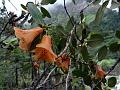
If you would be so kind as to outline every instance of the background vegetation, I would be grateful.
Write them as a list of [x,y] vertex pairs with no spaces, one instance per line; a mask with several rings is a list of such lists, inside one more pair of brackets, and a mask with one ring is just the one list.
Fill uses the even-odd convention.
[[[107,8],[106,7],[109,1],[104,2],[102,6],[98,5],[99,0],[72,0],[72,2],[68,4],[64,4],[64,6],[60,5],[56,6],[56,8],[48,11],[43,7],[44,9],[42,10],[40,5],[48,4],[49,3],[53,4],[57,0],[42,0],[42,3],[33,3],[29,2],[25,5],[20,4],[23,9],[28,11],[29,13],[23,11],[20,17],[16,16],[11,12],[7,12],[4,2],[2,7],[0,9],[0,66],[0,90],[17,90],[21,89],[30,90],[34,90],[32,87],[35,87],[35,90],[65,90],[63,89],[74,90],[109,90],[110,88],[115,86],[116,82],[116,78],[113,77],[107,80],[103,77],[99,79],[95,80],[95,72],[94,68],[94,64],[99,64],[105,71],[107,75],[120,75],[119,69],[120,53],[120,13]],[[53,51],[58,55],[63,51],[66,46],[66,43],[70,44],[65,51],[67,52],[71,59],[71,64],[67,73],[63,72],[60,68],[56,68],[51,74],[50,72],[55,68],[55,64],[50,65],[49,63],[45,62],[40,63],[40,67],[37,72],[37,75],[35,75],[35,69],[32,65],[32,58],[30,53],[25,53],[18,47],[19,41],[14,34],[13,26],[19,27],[23,29],[29,29],[38,26],[38,25],[43,27],[48,34],[53,38]],[[50,73],[50,75],[46,82],[40,87],[39,85],[47,78]],[[119,0],[112,3],[113,6],[116,2],[116,6],[120,4]],[[73,34],[70,33],[72,29],[75,29]],[[71,41],[68,43],[69,37],[72,37]],[[91,70],[92,74],[89,74]],[[49,69],[46,68],[49,67]]]

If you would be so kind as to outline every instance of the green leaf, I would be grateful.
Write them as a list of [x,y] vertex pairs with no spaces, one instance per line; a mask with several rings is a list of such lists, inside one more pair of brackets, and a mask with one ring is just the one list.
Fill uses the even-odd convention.
[[36,24],[42,24],[43,23],[43,19],[42,14],[34,3],[30,2],[28,2],[27,5],[28,10],[30,14],[33,18],[35,21],[36,22],[38,23]]
[[25,5],[21,4],[21,7],[25,10],[27,10],[27,7]]
[[98,24],[101,22],[104,12],[106,8],[106,6],[107,6],[109,1],[105,1],[102,6],[98,9],[95,19],[95,23]]
[[116,77],[111,77],[109,78],[107,83],[109,87],[114,87],[116,85],[117,81]]
[[85,86],[85,90],[91,90],[91,87],[86,85]]
[[92,81],[92,80],[90,75],[85,75],[83,79],[84,79],[84,81],[85,85],[86,85],[90,86]]
[[111,44],[110,43],[109,50],[112,52],[117,52],[119,50],[120,46],[118,43],[119,42],[115,42]]
[[80,13],[81,23],[83,23],[84,19],[84,12],[82,10]]
[[41,7],[41,11],[45,17],[51,18],[51,16],[49,12],[43,7]]
[[73,15],[68,21],[66,27],[67,31],[70,31],[73,27],[72,22],[71,24],[71,20],[74,21]]
[[108,51],[107,46],[105,46],[101,47],[98,51],[98,60],[103,60],[107,54]]
[[78,77],[80,77],[81,71],[78,69],[76,69],[72,71],[73,76]]
[[62,38],[59,43],[58,46],[59,51],[63,50],[64,46],[65,47],[67,39],[66,38]]
[[77,46],[77,41],[75,37],[73,37],[71,41],[72,46],[76,48]]
[[87,40],[87,44],[91,47],[96,47],[100,45],[101,45],[101,44],[104,40],[103,36],[99,34],[93,33],[94,34],[90,34],[89,38]]
[[88,61],[90,60],[89,54],[86,46],[82,46],[80,47],[81,49],[80,50],[83,60]]
[[94,14],[90,14],[86,16],[85,17],[85,23],[88,25],[93,21],[95,20],[95,15]]
[[42,0],[41,4],[44,5],[50,4],[54,4],[57,0]]
[[116,31],[116,32],[115,36],[120,39],[120,31]]
[[37,44],[40,42],[41,36],[42,35],[40,35],[36,36],[36,37],[32,42],[30,47],[30,51],[31,50],[35,49]]
[[88,66],[81,63],[79,64],[80,66],[75,68],[72,72],[73,76],[78,77],[84,77],[88,76],[89,72]]

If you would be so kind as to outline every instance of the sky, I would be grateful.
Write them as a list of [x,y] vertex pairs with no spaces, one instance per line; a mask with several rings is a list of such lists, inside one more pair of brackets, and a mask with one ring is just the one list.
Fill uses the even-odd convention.
[[[21,10],[23,9],[21,7],[20,4],[23,4],[26,5],[27,2],[35,2],[35,0],[5,0],[5,4],[8,11],[8,12],[10,11],[14,12],[15,14],[20,15],[21,14]],[[60,4],[63,5],[63,2],[64,0],[58,0],[56,2],[54,5],[51,5],[49,4],[49,5],[45,6],[46,9],[55,8],[56,5]],[[112,0],[109,1],[109,5],[107,6],[107,8],[110,8]],[[66,0],[66,3],[68,3],[71,2],[72,0]],[[105,1],[107,0],[101,0],[100,5]],[[1,0],[1,2],[0,2],[0,8],[2,6],[2,0]],[[40,0],[36,0],[37,2],[40,2]],[[11,1],[9,2],[9,1]],[[10,2],[12,2],[10,3]]]
[[[27,2],[35,2],[35,0],[5,0],[5,5],[8,11],[8,13],[10,11],[14,12],[16,14],[20,15],[22,9],[21,7],[20,4],[23,4],[26,5],[27,4]],[[46,6],[45,6],[46,9],[48,9],[48,8],[53,8],[55,6],[59,4],[62,4],[63,5],[63,2],[64,0],[57,0],[54,5],[50,5],[50,4]],[[1,2],[0,2],[0,8],[2,6],[2,0],[1,0]],[[71,2],[71,0],[66,0],[67,3]],[[40,0],[36,0],[37,2],[40,2]],[[11,1],[9,2],[9,1]],[[10,3],[11,2],[11,3]]]

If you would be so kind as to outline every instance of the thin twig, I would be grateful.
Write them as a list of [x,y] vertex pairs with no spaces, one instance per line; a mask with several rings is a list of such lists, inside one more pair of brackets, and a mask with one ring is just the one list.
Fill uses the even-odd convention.
[[66,45],[62,52],[57,56],[59,57],[64,53],[65,53],[67,49],[70,44],[72,37],[75,27],[76,26],[74,26],[70,33],[70,37],[68,37],[68,42],[67,40]]
[[[65,80],[62,81],[49,88],[45,87],[43,88],[46,89],[52,89],[53,90],[54,88],[59,86],[60,85],[65,83]],[[39,87],[35,90],[39,90],[44,87],[42,86],[40,87]]]
[[9,0],[8,0],[16,10],[17,10],[17,9],[13,3]]
[[111,73],[109,72],[113,72],[111,71],[115,69],[114,68],[118,65],[116,64],[120,63],[120,57],[115,63],[109,70],[106,74],[105,76],[107,76],[107,75]]
[[94,0],[91,2],[80,11],[80,12],[85,10],[86,9],[92,4],[93,4]]
[[49,67],[50,69],[51,64],[49,65],[48,66],[45,71],[44,71],[40,77],[37,81],[33,81],[31,87],[29,87],[33,89],[31,90],[35,90],[39,83],[45,75],[45,72],[48,71]]
[[71,66],[71,60],[70,58],[70,63],[67,76],[66,79],[66,86],[65,90],[68,90],[68,82],[70,74],[71,68],[70,70]]
[[53,72],[57,67],[54,67],[51,71],[43,82],[43,83],[40,84],[39,87],[36,88],[39,88],[46,83],[49,78]]
[[72,26],[74,26],[74,22],[71,18],[70,14],[68,12],[66,7],[66,3],[65,0],[64,1],[64,8],[66,12],[66,13],[68,16],[71,22]]
[[25,23],[29,16],[29,13],[28,13],[21,22],[20,25],[21,26]]
[[1,35],[6,28],[9,23],[10,22],[7,22],[4,27],[0,33],[0,38],[1,36]]

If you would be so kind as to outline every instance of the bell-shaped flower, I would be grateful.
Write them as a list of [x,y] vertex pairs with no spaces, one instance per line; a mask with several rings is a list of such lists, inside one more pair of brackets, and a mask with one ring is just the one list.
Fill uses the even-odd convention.
[[36,61],[40,61],[44,60],[50,63],[55,61],[55,58],[58,56],[53,52],[52,47],[51,36],[47,35],[44,35],[42,38],[42,39],[40,43],[36,45],[36,47],[32,52],[35,54],[33,56]]
[[39,27],[36,27],[28,30],[24,30],[16,27],[14,27],[16,37],[19,39],[20,39],[19,45],[20,49],[22,49],[24,51],[29,51],[31,46],[31,44],[35,38],[43,32],[43,29]]
[[67,72],[69,68],[70,62],[70,57],[65,53],[63,54],[61,55],[63,56],[58,57],[55,62],[56,62],[57,66],[61,68],[64,72]]
[[106,74],[104,70],[98,65],[96,65],[96,70],[95,79],[103,78],[105,75]]

